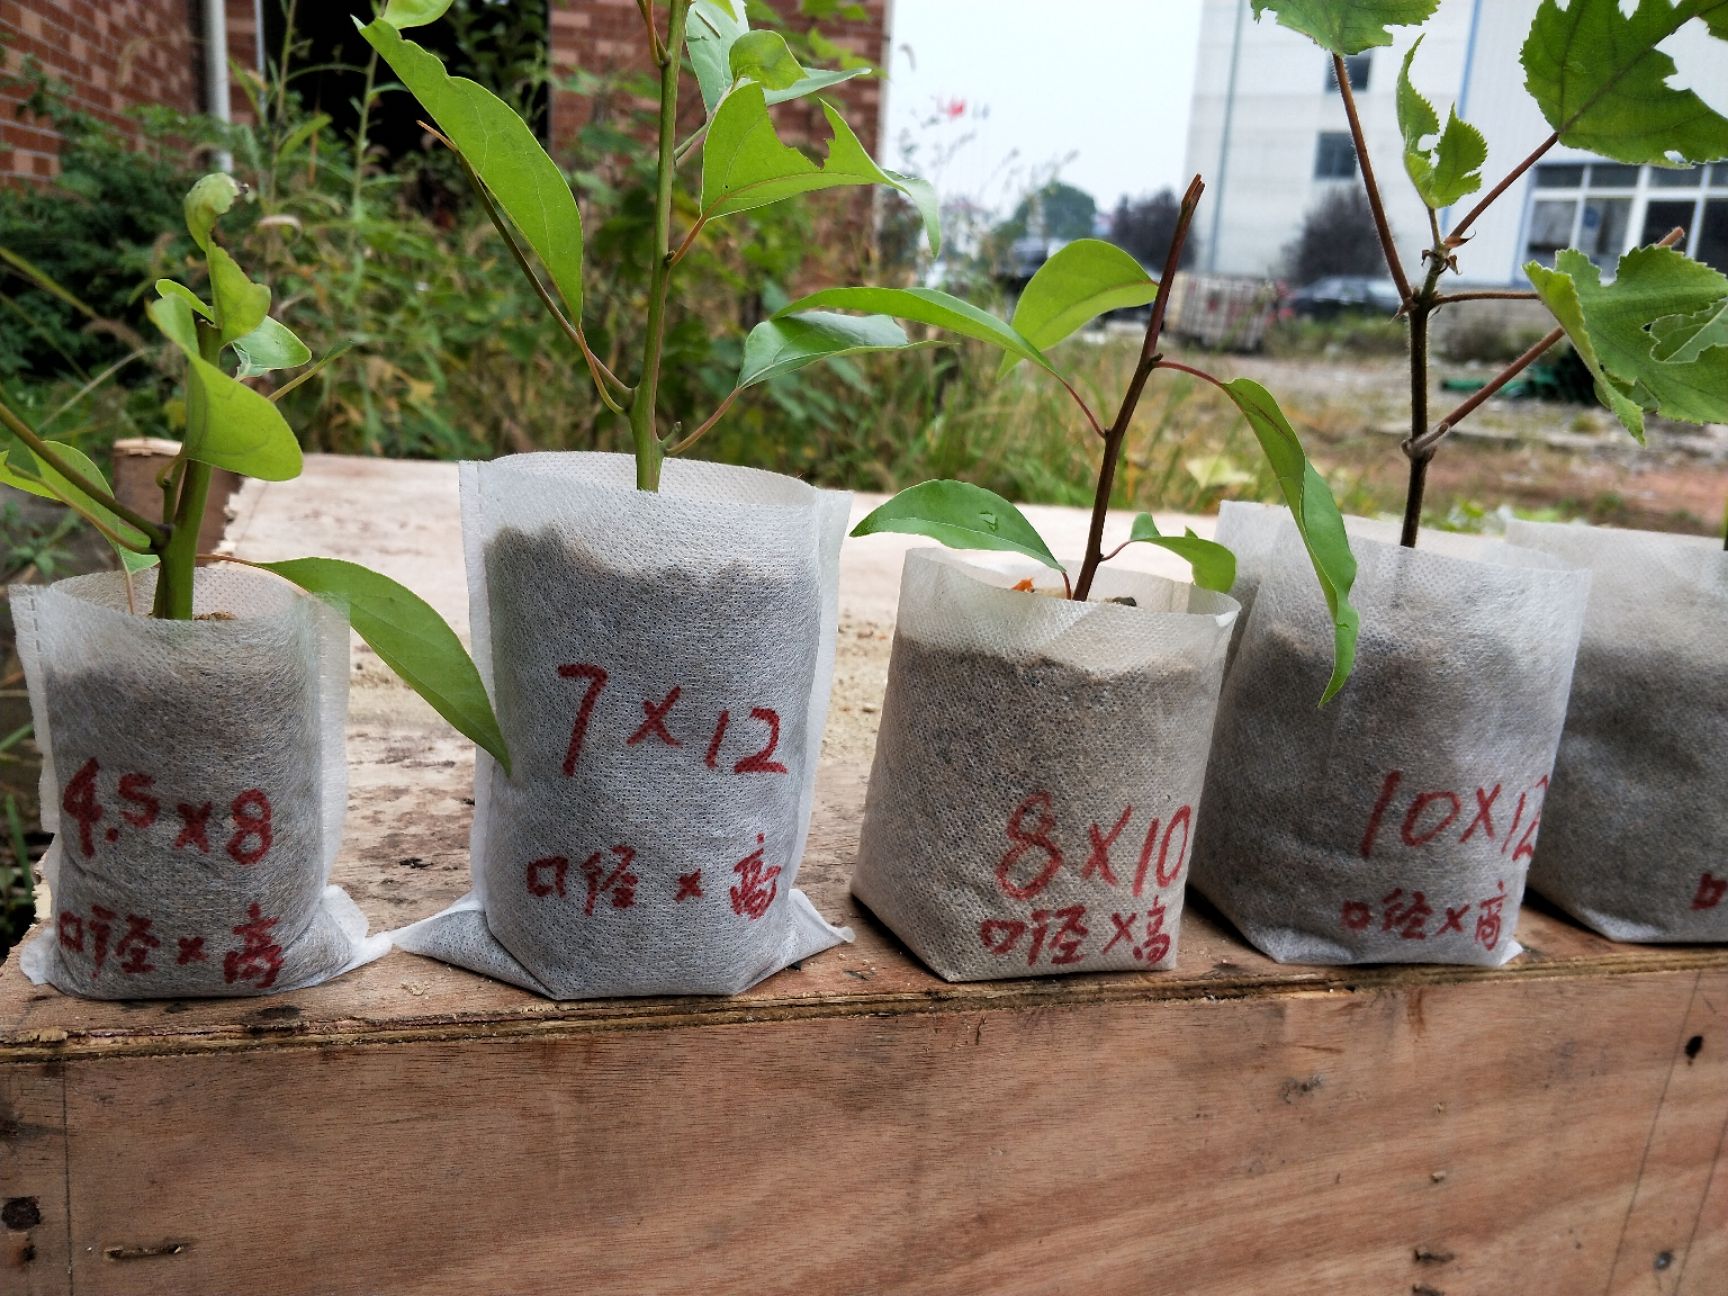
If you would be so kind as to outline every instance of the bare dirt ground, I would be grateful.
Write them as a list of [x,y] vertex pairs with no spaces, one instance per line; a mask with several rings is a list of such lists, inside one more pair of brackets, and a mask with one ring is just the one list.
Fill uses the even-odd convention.
[[[1495,398],[1473,413],[1437,455],[1429,471],[1427,512],[1441,516],[1456,505],[1554,511],[1615,526],[1721,534],[1728,499],[1728,426],[1697,427],[1653,418],[1646,446],[1640,447],[1608,412],[1598,406]],[[1361,359],[1232,357],[1215,363],[1218,371],[1253,378],[1272,390],[1309,443],[1310,454],[1332,474],[1340,474],[1384,511],[1401,509],[1409,465],[1399,448],[1408,416],[1407,372],[1396,359]],[[1430,406],[1435,422],[1467,395],[1440,389],[1441,378],[1487,379],[1492,366],[1435,362],[1431,376]]]

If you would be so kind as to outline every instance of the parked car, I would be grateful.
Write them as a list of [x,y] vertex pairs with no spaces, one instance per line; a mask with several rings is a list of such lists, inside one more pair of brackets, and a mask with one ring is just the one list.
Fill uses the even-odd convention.
[[1302,318],[1327,319],[1351,313],[1394,315],[1403,303],[1392,279],[1363,276],[1329,276],[1317,280],[1293,292],[1284,302],[1284,313]]

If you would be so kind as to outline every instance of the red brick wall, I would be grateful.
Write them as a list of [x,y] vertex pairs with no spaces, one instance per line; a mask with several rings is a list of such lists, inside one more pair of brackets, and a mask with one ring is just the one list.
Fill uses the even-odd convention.
[[[637,0],[553,0],[551,19],[551,66],[556,80],[580,70],[604,74],[631,67],[647,75],[653,72]],[[866,149],[874,155],[878,142],[881,106],[881,82],[872,78],[859,78],[836,87],[825,96],[836,101]],[[862,0],[868,22],[831,22],[822,26],[823,35],[850,52],[877,63],[884,62],[888,0]],[[586,120],[588,105],[574,96],[554,92],[551,108],[550,134],[555,149],[567,145]],[[782,134],[791,142],[828,137],[826,122],[814,101],[804,101],[780,111]],[[686,77],[681,117],[687,130],[700,121],[693,84]],[[773,8],[795,21],[798,0],[768,0]],[[663,25],[663,5],[656,10]]]
[[[204,108],[201,0],[0,0],[0,45],[5,45],[3,71],[16,72],[27,55],[35,55],[47,72],[71,85],[73,104],[118,125],[124,108],[155,101],[190,113]],[[554,72],[563,76],[578,68],[602,73],[629,66],[650,70],[636,0],[553,0],[551,51]],[[14,86],[0,85],[0,175],[45,178],[57,174],[58,137],[47,122],[14,115],[21,97]],[[874,79],[856,79],[831,91],[866,148],[874,153],[878,142],[882,87]],[[888,0],[862,0],[870,21],[829,23],[823,33],[844,48],[877,62],[883,58]],[[229,60],[247,67],[257,65],[255,0],[226,0]],[[555,146],[567,144],[586,118],[586,105],[571,95],[553,94],[551,132]],[[826,126],[813,102],[789,106],[780,117],[789,139],[826,138]],[[236,90],[230,96],[235,117],[246,117],[246,98]],[[798,0],[770,0],[781,11],[795,14]]]
[[[48,74],[69,84],[73,106],[113,123],[123,125],[122,110],[140,102],[158,102],[189,112],[200,107],[202,81],[195,0],[0,0],[0,46],[4,46],[3,72],[14,75],[32,54]],[[51,177],[58,173],[58,135],[46,121],[15,115],[21,96],[18,86],[0,83],[0,176]]]

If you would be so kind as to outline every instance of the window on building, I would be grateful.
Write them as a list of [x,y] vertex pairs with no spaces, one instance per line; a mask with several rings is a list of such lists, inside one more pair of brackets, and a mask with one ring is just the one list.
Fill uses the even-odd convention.
[[[1728,193],[1718,197],[1712,197],[1704,203],[1702,217],[1698,224],[1692,256],[1724,273],[1728,273]],[[1722,181],[1728,187],[1728,169],[1718,166],[1717,170],[1722,173]]]
[[1652,200],[1647,204],[1639,240],[1640,244],[1656,243],[1676,227],[1686,228],[1690,235],[1697,202],[1691,198]]
[[1651,167],[1650,184],[1655,188],[1696,189],[1703,184],[1707,168],[1697,167],[1678,169]]
[[1317,179],[1347,179],[1355,176],[1357,171],[1356,158],[1351,135],[1346,132],[1323,132],[1318,136],[1313,176]]
[[1541,199],[1532,204],[1526,242],[1526,256],[1551,265],[1556,252],[1571,245],[1572,230],[1577,214],[1578,202],[1574,199]]
[[[1371,64],[1371,52],[1345,56],[1346,73],[1350,87],[1354,91],[1364,91],[1368,88]],[[1325,82],[1326,88],[1330,91],[1338,89],[1334,65],[1329,57],[1326,63]]]

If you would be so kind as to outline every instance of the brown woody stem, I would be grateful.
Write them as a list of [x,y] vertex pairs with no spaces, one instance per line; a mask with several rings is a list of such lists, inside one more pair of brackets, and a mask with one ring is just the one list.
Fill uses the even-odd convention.
[[1151,372],[1159,365],[1158,346],[1189,228],[1205,186],[1200,176],[1195,175],[1184,194],[1136,368],[1114,421],[1104,434],[1105,442],[1083,563],[1070,597],[1082,601],[1087,600],[1098,569],[1104,560],[1103,536],[1118,460],[1140,398]]
[[1388,268],[1404,302],[1408,305],[1412,294],[1411,285],[1400,261],[1373,170],[1344,58],[1334,54],[1334,73],[1345,109],[1365,189]]

